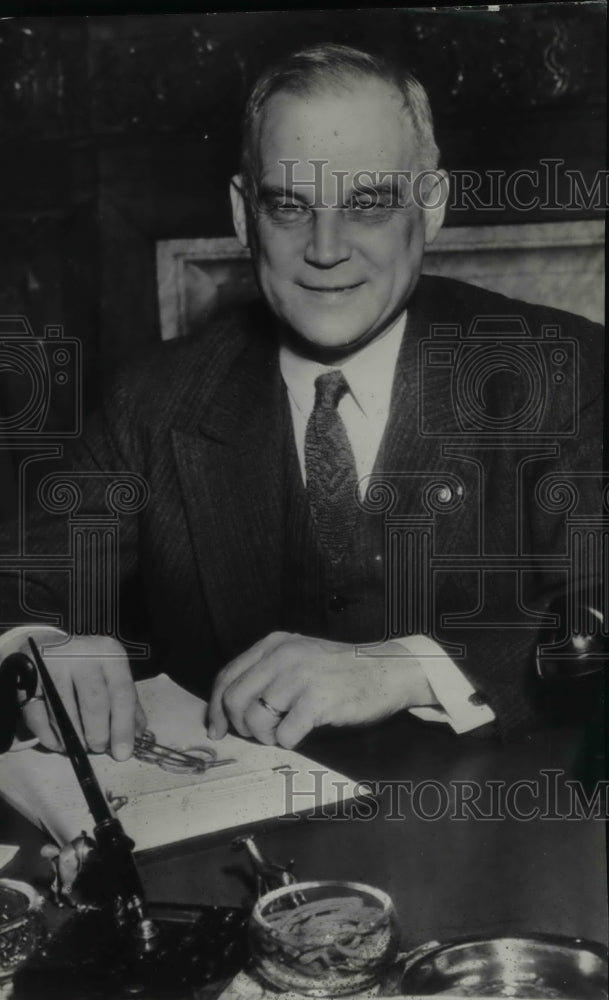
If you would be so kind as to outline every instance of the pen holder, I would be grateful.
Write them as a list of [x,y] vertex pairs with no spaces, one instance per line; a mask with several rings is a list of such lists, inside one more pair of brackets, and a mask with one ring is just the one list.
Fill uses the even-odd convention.
[[158,930],[154,948],[149,950],[144,941],[135,941],[125,927],[119,927],[109,909],[73,913],[51,940],[16,971],[12,1000],[127,1000],[183,1000],[200,990],[225,983],[241,969],[247,960],[246,927],[248,912],[230,907],[159,904],[148,904],[148,915]]

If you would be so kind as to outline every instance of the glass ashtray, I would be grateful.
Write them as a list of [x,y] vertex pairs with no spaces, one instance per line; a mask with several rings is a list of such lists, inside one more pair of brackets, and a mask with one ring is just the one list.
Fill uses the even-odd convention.
[[33,953],[45,938],[45,928],[42,915],[43,897],[26,883],[7,879],[0,879],[0,988],[8,980]]
[[313,997],[340,996],[359,991],[381,982],[396,957],[398,940],[397,925],[393,903],[387,894],[376,888],[364,884],[340,881],[316,881],[292,884],[267,893],[256,903],[249,922],[250,953],[256,970],[266,980],[283,991],[293,991]]

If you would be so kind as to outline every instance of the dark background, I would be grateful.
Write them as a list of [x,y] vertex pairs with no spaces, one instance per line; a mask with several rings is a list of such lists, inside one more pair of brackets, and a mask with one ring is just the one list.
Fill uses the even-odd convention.
[[[46,323],[63,324],[66,335],[82,340],[85,363],[85,401],[95,402],[98,379],[123,357],[159,340],[155,279],[155,240],[172,237],[231,235],[227,180],[237,166],[239,119],[249,85],[265,63],[290,50],[316,41],[332,40],[399,55],[429,89],[445,166],[453,169],[534,168],[542,157],[561,157],[589,180],[604,164],[605,6],[597,3],[504,7],[500,12],[435,10],[347,10],[127,16],[51,16],[8,18],[0,23],[0,315],[26,314],[38,336]],[[531,212],[524,218],[505,212],[448,218],[448,224],[539,221]],[[543,222],[565,217],[561,210],[543,213]]]

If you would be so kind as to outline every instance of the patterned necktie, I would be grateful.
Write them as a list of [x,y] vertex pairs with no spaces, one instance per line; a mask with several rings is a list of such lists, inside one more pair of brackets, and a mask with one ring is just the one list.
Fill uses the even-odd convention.
[[337,408],[342,397],[349,389],[346,379],[340,369],[318,376],[315,382],[316,397],[314,407],[307,425],[305,439],[305,463],[307,487],[311,510],[317,527],[321,543],[328,551],[333,562],[340,561],[350,543],[357,515],[357,475],[354,456],[344,425]]

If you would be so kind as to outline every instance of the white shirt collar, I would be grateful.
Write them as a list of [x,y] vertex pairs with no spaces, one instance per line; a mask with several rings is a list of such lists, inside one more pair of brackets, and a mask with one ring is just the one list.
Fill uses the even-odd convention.
[[279,354],[280,371],[294,405],[307,419],[312,411],[315,399],[314,382],[319,375],[337,368],[342,371],[349,385],[351,395],[364,415],[369,419],[388,413],[396,363],[406,323],[405,311],[383,336],[377,338],[339,364],[326,365],[304,358],[296,353],[288,346],[282,344]]

